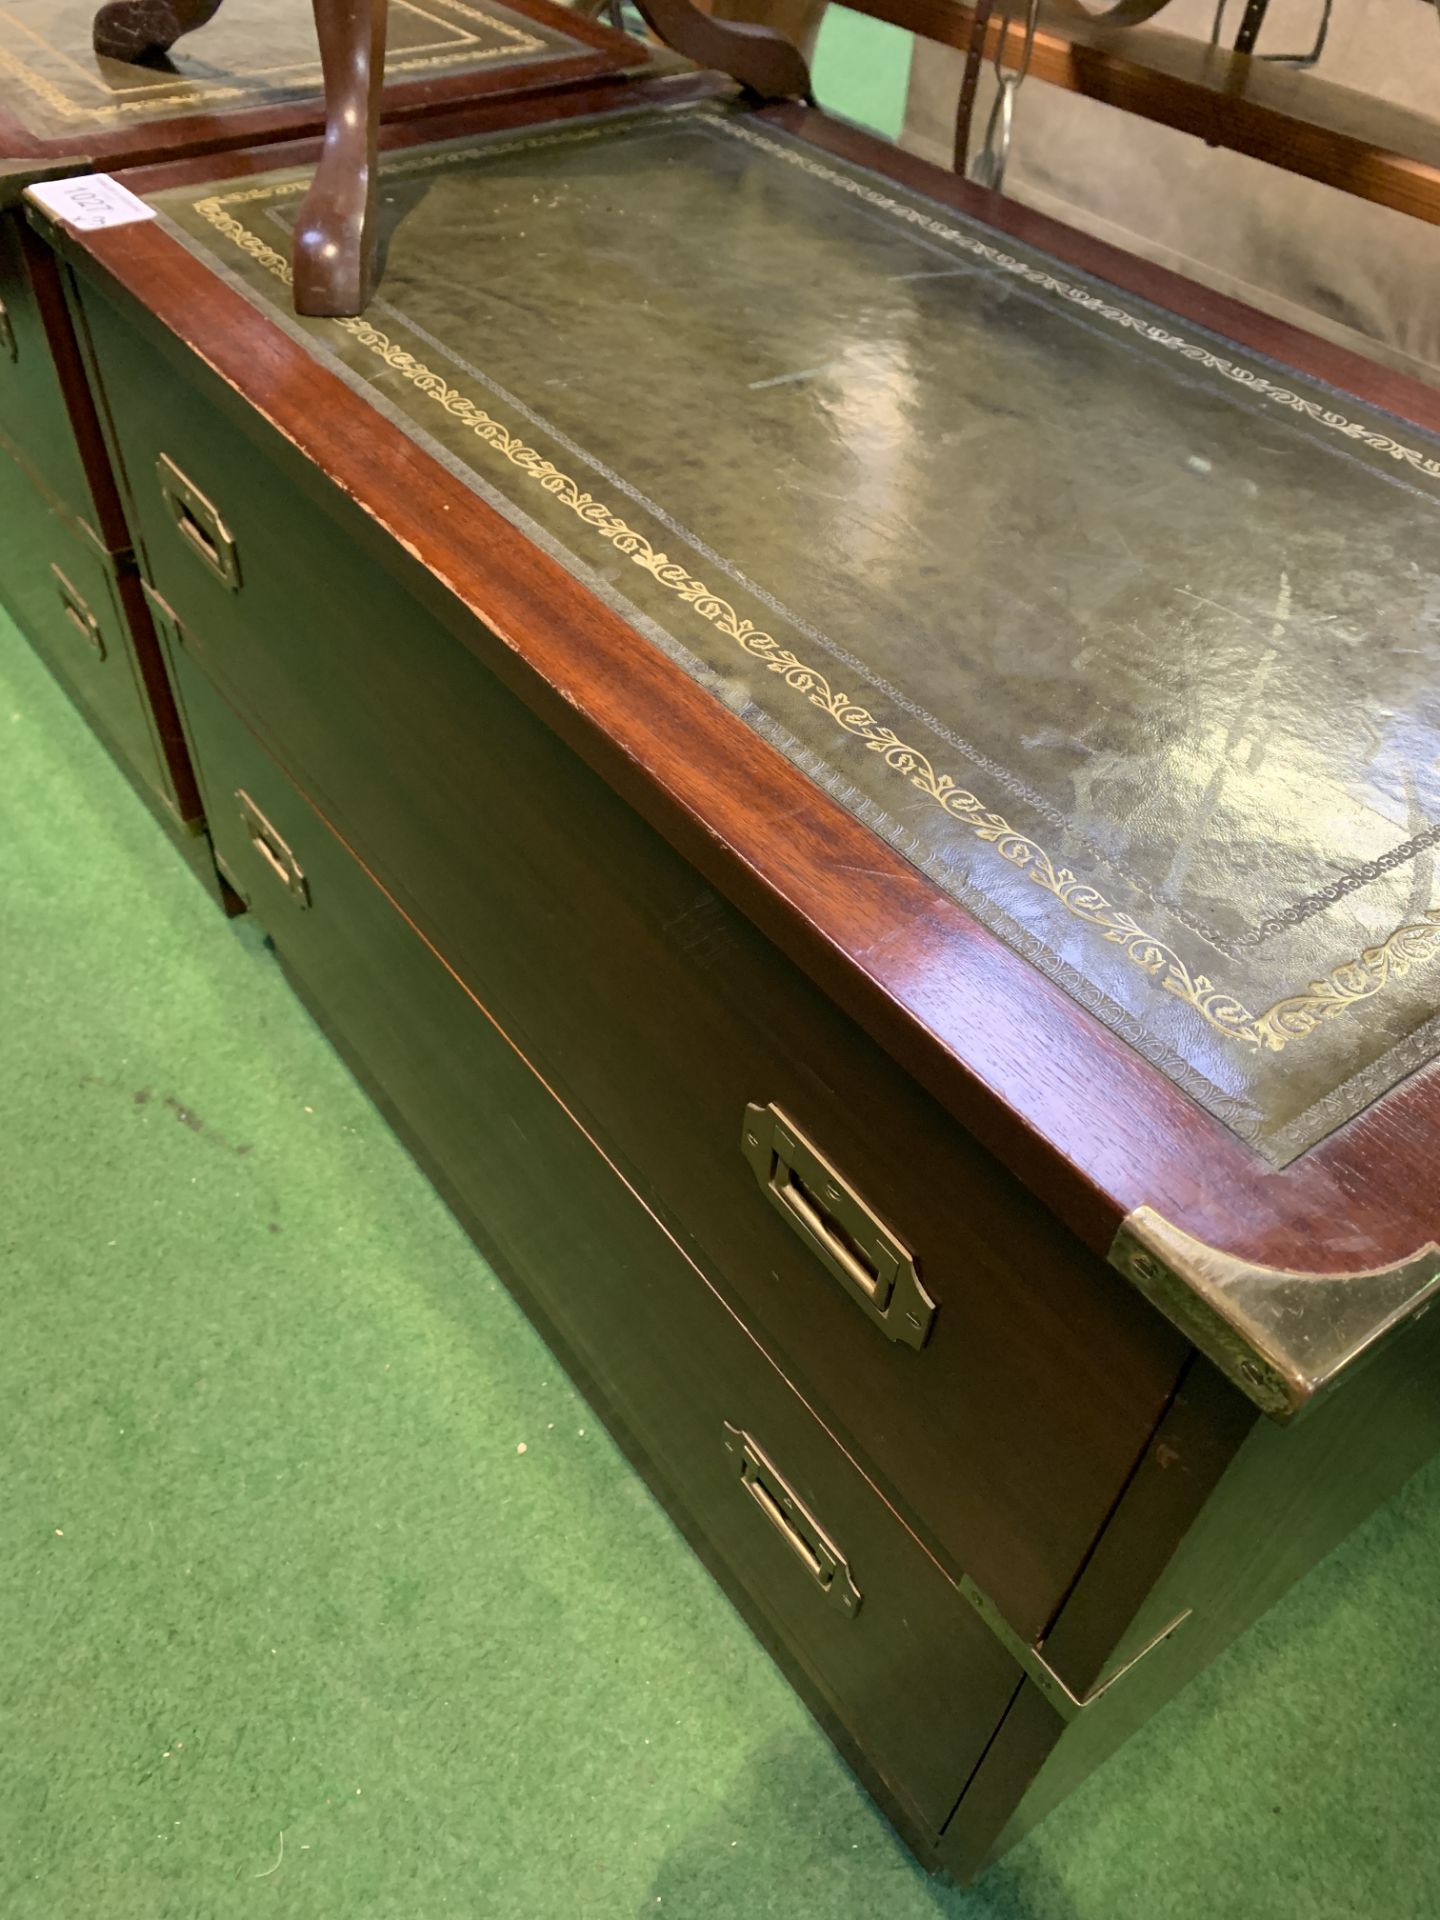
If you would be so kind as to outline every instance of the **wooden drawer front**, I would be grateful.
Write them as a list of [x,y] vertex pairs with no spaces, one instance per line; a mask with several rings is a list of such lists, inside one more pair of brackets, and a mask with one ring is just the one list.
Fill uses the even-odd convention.
[[50,345],[21,247],[21,213],[0,211],[0,386],[0,446],[20,460],[73,517],[95,526],[96,512]]
[[[124,608],[117,563],[100,555],[86,537],[53,509],[12,459],[0,452],[0,592],[18,624],[121,764],[178,820],[181,810],[159,745]],[[139,601],[139,580],[129,582]]]
[[[586,1382],[635,1439],[688,1520],[759,1607],[788,1650],[912,1816],[933,1833],[949,1814],[1018,1680],[1008,1656],[783,1380],[724,1304],[609,1167],[517,1053],[281,775],[206,680],[182,659],[177,678],[220,860],[331,1030],[395,1111],[445,1189],[454,1192],[576,1358]],[[783,1534],[764,1503],[782,1490],[781,1476],[797,1500],[799,1538]],[[741,1434],[750,1434],[763,1457],[760,1488],[747,1486]],[[840,1552],[849,1573],[831,1567],[815,1529]],[[819,1544],[826,1591],[806,1558]],[[859,1598],[858,1611],[846,1606],[847,1576]]]
[[[1062,1598],[1166,1400],[1183,1350],[1178,1337],[1057,1225],[822,995],[347,537],[345,527],[287,483],[283,448],[273,465],[97,300],[92,320],[150,573],[182,622],[189,648],[452,964],[497,1009],[795,1377],[952,1566],[970,1573],[1023,1633],[1039,1633]],[[939,1315],[923,1352],[889,1339],[763,1194],[740,1145],[748,1104],[776,1105],[918,1259]],[[214,541],[232,541],[236,588],[177,520],[155,477],[162,455],[188,480]]]

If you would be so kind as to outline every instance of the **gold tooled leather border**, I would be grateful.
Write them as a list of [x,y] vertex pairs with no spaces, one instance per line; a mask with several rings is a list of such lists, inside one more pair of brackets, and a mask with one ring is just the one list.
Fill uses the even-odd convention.
[[[823,673],[748,619],[494,416],[362,317],[324,323],[344,330],[455,422],[459,422],[704,619],[880,758],[887,768],[987,844],[1170,994],[1197,1012],[1214,1032],[1252,1051],[1277,1052],[1440,956],[1440,903],[1257,1014],[1208,974],[1192,969],[1175,947],[1146,928],[935,764],[923,750],[904,740]],[[1306,411],[1337,432],[1396,454],[1440,479],[1440,463],[1144,320],[1098,295],[1012,257],[927,214],[707,108],[699,110],[707,125],[798,165],[1042,285],[1208,364],[1287,407]],[[286,286],[292,277],[288,259],[227,210],[294,191],[294,181],[259,184],[193,202],[194,212]],[[614,131],[603,123],[497,142],[487,150],[499,154],[595,139]],[[387,171],[412,172],[466,162],[469,148],[389,158]]]

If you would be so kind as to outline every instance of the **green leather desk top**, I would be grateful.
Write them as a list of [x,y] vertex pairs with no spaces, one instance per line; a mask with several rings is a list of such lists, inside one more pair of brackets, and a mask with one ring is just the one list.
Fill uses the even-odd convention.
[[[264,106],[315,95],[322,91],[319,58],[309,0],[227,0],[211,23],[177,42],[167,66],[135,66],[94,55],[90,29],[99,0],[0,0],[0,94],[8,111],[33,135],[77,137],[149,120]],[[585,43],[489,0],[390,0],[386,79],[429,78],[586,51]]]
[[298,322],[287,308],[287,227],[305,180],[293,173],[155,196],[170,229],[627,617],[634,626],[952,895],[1269,1158],[1283,1162],[1358,1112],[1435,1050],[1440,989],[1440,443],[732,110],[699,106],[404,152],[385,166],[386,260],[381,294],[362,321]]

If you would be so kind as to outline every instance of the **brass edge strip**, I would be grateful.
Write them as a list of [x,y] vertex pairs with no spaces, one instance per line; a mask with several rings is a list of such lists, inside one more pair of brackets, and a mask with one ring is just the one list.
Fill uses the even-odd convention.
[[[338,327],[572,512],[591,530],[784,681],[787,688],[827,714],[838,728],[880,756],[885,766],[1038,886],[1225,1039],[1257,1052],[1279,1052],[1420,968],[1440,960],[1440,903],[1258,1014],[1074,872],[890,728],[850,694],[753,622],[531,446],[516,432],[362,317],[326,323]],[[958,242],[996,264],[1127,321],[1142,332],[1302,410],[1320,411],[1287,391],[1065,283],[867,187],[703,108],[715,128],[788,160]],[[191,208],[240,252],[288,287],[292,271],[284,256],[226,209],[293,191],[297,182],[286,179],[203,196]],[[602,137],[614,129],[603,122],[489,143],[489,152],[503,154]],[[1440,477],[1440,464],[1326,411],[1323,423],[1396,453]],[[387,161],[388,172],[420,171],[463,162],[470,150],[450,147]]]
[[1264,1413],[1282,1425],[1291,1422],[1403,1325],[1428,1310],[1440,1288],[1440,1246],[1432,1240],[1392,1265],[1353,1271],[1307,1272],[1250,1262],[1201,1242],[1148,1206],[1140,1206],[1124,1219],[1109,1250],[1108,1260]]
[[1041,1648],[1023,1639],[1009,1624],[994,1603],[965,1575],[960,1582],[961,1594],[1020,1665],[1028,1679],[1043,1695],[1066,1724],[1088,1709],[1161,1644],[1168,1640],[1191,1617],[1193,1609],[1185,1609],[1118,1669],[1083,1696],[1076,1695],[1045,1658]]

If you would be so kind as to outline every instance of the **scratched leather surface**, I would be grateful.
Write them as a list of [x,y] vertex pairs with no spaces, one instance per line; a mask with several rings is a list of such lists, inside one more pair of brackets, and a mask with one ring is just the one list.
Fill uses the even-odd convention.
[[295,322],[281,274],[298,180],[278,174],[227,205],[224,191],[157,196],[174,227],[410,432],[414,432],[863,820],[1269,1157],[1283,1161],[1351,1116],[1432,1052],[1440,972],[1440,676],[1440,443],[732,112],[702,108],[395,157],[386,172],[387,256],[382,293],[362,323]]
[[[0,0],[0,100],[34,134],[46,136],[199,112],[219,112],[319,94],[322,84],[309,0],[227,0],[211,23],[176,42],[166,66],[140,66],[96,57],[91,47],[91,25],[99,0]],[[570,36],[486,0],[390,0],[387,78],[416,80],[517,63],[582,49]]]

